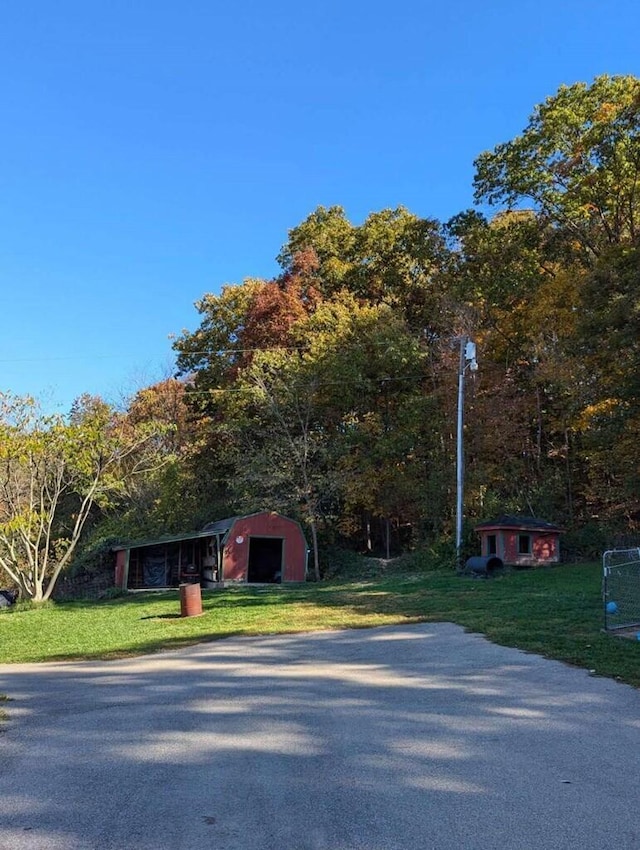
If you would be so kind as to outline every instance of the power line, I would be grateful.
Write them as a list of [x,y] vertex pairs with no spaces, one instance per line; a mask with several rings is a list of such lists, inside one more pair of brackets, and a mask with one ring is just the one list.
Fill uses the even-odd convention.
[[[308,388],[314,390],[330,386],[353,386],[359,384],[363,385],[367,383],[380,384],[426,380],[430,377],[424,374],[417,375],[387,376],[377,378],[373,377],[367,377],[361,378],[355,377],[349,381],[326,381],[315,384]],[[185,389],[183,396],[210,396],[216,393],[238,393],[259,391],[262,387],[255,385],[240,387],[219,387],[202,390],[193,390]]]
[[[0,363],[40,362],[81,361],[134,358],[140,356],[140,352],[127,352],[129,353],[98,354],[49,355],[40,357],[24,357],[6,358],[0,357]],[[296,346],[266,346],[235,348],[207,349],[182,352],[178,351],[175,356],[210,356],[235,355],[262,352],[287,351],[311,351],[311,346],[307,344]],[[364,344],[340,345],[340,351],[365,351],[372,347],[390,347],[390,341],[371,341]]]

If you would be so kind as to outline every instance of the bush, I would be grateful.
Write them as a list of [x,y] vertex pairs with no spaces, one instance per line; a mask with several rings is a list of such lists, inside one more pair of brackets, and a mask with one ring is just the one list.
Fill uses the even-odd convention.
[[[450,569],[456,569],[456,550],[454,541],[448,536],[438,538],[431,542],[424,544],[413,553],[403,557],[407,559],[407,564],[413,563],[415,568],[424,571]],[[463,563],[473,554],[477,554],[478,545],[475,539],[471,540],[471,535],[466,535],[463,539],[461,554],[461,559]]]
[[581,528],[571,530],[562,536],[560,543],[562,560],[566,562],[595,561],[600,559],[604,550],[610,548],[608,544],[609,538],[608,532],[596,523],[589,523]]
[[363,577],[369,573],[374,560],[361,555],[352,550],[342,548],[335,546],[327,546],[322,548],[320,553],[321,561],[321,574],[323,578],[330,579],[341,577]]
[[112,546],[120,542],[117,538],[109,537],[104,539],[92,540],[86,543],[78,553],[74,559],[71,567],[67,574],[69,578],[86,574],[101,573],[106,571],[113,570],[115,561]]

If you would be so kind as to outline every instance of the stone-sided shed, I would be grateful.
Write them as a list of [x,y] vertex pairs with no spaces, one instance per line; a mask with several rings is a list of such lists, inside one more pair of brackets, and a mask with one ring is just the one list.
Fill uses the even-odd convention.
[[481,538],[481,553],[483,557],[495,556],[507,564],[518,566],[533,566],[559,562],[560,558],[559,540],[562,529],[556,525],[534,517],[505,516],[478,524],[475,528]]
[[228,583],[272,583],[304,581],[306,577],[308,548],[301,526],[293,520],[273,512],[263,512],[249,515],[229,518],[208,524],[200,531],[152,540],[128,542],[114,547],[116,556],[115,585],[123,589],[166,588],[177,587],[184,582],[200,582],[203,587],[213,587]]

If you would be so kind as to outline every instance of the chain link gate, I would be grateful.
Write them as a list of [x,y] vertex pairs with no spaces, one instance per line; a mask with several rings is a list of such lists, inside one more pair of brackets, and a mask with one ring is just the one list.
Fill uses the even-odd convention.
[[640,626],[640,548],[632,549],[608,550],[603,553],[603,584],[602,591],[604,607],[604,618],[605,630],[610,631]]

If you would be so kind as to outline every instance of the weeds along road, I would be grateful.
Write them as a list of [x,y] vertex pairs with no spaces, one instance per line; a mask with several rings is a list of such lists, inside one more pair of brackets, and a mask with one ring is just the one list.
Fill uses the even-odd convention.
[[5,850],[324,850],[505,850],[636,848],[640,845],[640,815],[637,804],[637,767],[640,750],[640,692],[581,670],[492,644],[449,623],[227,640],[156,655],[119,661],[0,666],[0,691],[12,697],[0,742],[0,849]]

